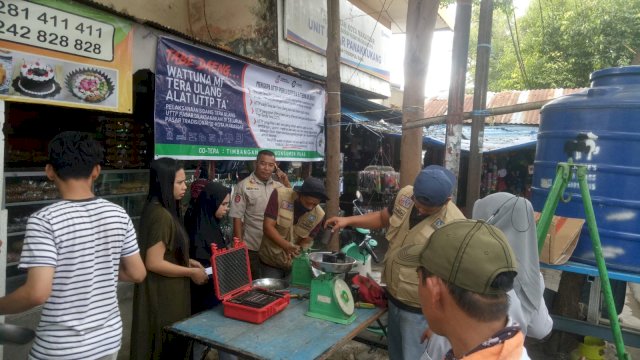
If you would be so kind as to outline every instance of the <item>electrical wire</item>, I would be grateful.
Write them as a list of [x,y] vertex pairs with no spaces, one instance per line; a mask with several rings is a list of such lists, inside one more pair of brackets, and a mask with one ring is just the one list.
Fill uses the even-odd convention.
[[[187,15],[189,24],[188,24],[191,37],[195,37],[194,30],[193,32],[192,24],[191,11],[187,11]],[[191,4],[188,4],[188,8],[189,6]]]
[[208,34],[211,40],[211,41],[215,42],[215,41],[211,33],[210,32],[209,25],[207,20],[206,11],[206,1],[208,0],[202,0],[203,8],[203,16]]
[[523,59],[522,54],[519,36],[519,33],[517,23],[517,18],[515,14],[515,7],[513,10],[513,15],[515,34],[516,43],[517,43],[518,52],[520,55],[520,60],[522,68],[525,78],[525,83],[527,86],[527,88],[531,88]]
[[545,32],[544,19],[542,5],[542,0],[537,0],[538,4],[539,12],[540,16],[540,20],[542,37],[542,42],[544,45],[545,41],[545,39],[544,41],[546,30]]
[[513,31],[510,19],[511,14],[513,14],[515,22],[515,13],[513,10],[513,0],[511,2],[511,12],[508,10],[506,10],[506,17],[510,35],[514,47],[514,51],[518,65],[523,81],[525,88],[529,88],[529,83],[524,66],[520,51],[519,44],[516,40],[514,36],[514,31]]

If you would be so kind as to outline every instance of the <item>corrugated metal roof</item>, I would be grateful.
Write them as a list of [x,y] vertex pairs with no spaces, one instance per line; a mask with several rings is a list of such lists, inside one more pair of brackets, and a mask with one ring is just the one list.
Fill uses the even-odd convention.
[[[585,88],[572,88],[570,89],[543,89],[516,91],[507,91],[496,93],[489,92],[487,95],[487,108],[493,108],[540,101],[551,99],[585,90]],[[500,124],[521,125],[539,125],[540,117],[540,110],[530,110],[530,111],[487,117],[484,123],[494,125]],[[443,97],[430,97],[425,100],[425,117],[433,117],[447,114],[448,99]],[[473,95],[465,95],[464,106],[464,112],[468,112],[472,111],[473,99]],[[471,122],[471,120],[465,120],[465,122]]]

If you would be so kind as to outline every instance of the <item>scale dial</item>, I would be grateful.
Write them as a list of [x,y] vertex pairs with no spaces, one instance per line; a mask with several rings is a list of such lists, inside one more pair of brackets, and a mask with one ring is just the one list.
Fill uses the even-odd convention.
[[349,316],[353,314],[355,306],[353,296],[349,287],[344,280],[337,278],[334,279],[333,292],[334,298],[342,311],[345,315]]

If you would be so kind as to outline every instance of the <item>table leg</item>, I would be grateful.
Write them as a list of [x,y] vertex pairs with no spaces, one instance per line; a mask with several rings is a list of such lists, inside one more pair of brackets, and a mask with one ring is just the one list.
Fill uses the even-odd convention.
[[590,285],[589,302],[587,316],[587,321],[594,324],[598,324],[600,316],[601,292],[601,282],[599,277],[590,277],[589,280],[591,284]]
[[381,329],[381,330],[383,333],[385,337],[389,337],[387,336],[386,327],[381,323],[380,319],[378,319],[376,320]]

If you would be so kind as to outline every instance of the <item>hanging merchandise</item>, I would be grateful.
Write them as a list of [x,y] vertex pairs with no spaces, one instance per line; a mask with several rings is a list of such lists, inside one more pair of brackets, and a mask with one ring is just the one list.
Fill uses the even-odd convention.
[[399,173],[389,166],[369,165],[362,171],[358,171],[358,188],[361,192],[371,194],[375,193],[382,194],[396,193],[399,189]]

